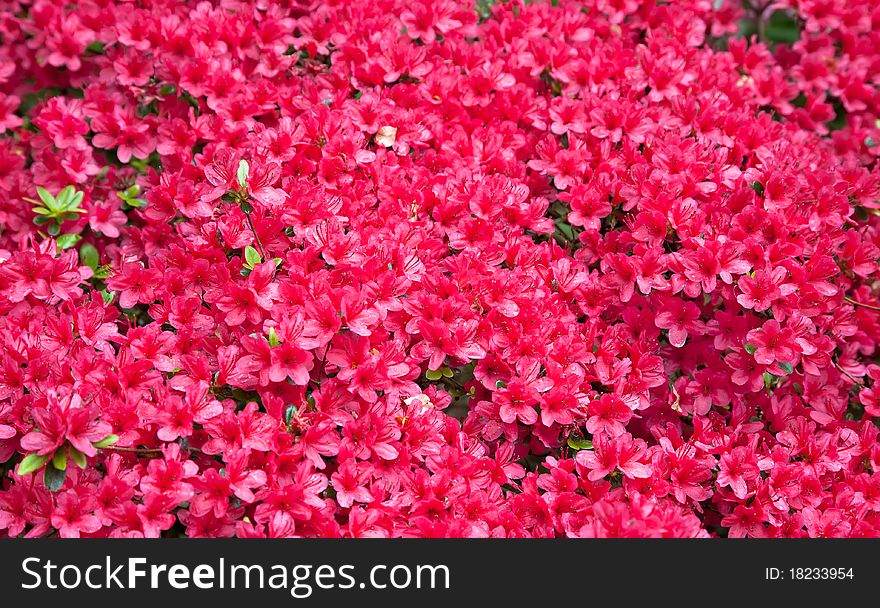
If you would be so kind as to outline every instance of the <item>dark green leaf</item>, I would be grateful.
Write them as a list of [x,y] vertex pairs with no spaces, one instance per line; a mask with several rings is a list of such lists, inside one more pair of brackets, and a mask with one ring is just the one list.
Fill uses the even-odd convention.
[[51,462],[46,466],[44,473],[44,486],[51,492],[57,492],[62,486],[66,477],[66,469],[62,470],[57,469]]
[[285,411],[285,424],[290,425],[297,411],[297,406],[290,404],[292,405],[288,405]]
[[788,10],[776,10],[771,15],[767,23],[765,30],[765,34],[768,41],[777,43],[792,44],[800,38],[800,29],[795,17]]

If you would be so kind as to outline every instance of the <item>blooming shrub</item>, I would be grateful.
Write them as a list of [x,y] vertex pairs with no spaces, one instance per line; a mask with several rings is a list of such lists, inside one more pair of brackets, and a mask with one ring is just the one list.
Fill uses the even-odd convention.
[[880,336],[880,6],[873,0],[480,1],[475,5],[448,0],[119,1],[0,0],[0,473],[0,534],[11,536],[491,536],[880,536],[880,369],[877,347]]

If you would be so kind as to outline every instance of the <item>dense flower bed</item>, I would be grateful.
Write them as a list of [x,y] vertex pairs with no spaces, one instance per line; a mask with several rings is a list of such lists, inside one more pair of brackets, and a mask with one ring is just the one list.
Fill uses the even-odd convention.
[[880,536],[880,369],[877,346],[880,336],[880,7],[875,0],[616,0],[462,3],[451,0],[0,1],[0,508],[0,536]]

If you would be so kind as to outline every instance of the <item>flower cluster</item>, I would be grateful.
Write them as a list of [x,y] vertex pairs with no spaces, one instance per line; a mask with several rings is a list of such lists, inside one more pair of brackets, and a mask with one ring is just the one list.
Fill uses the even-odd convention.
[[479,1],[435,0],[133,1],[0,0],[0,535],[37,537],[371,536],[541,537],[552,536],[880,536],[880,276],[880,8],[874,0]]

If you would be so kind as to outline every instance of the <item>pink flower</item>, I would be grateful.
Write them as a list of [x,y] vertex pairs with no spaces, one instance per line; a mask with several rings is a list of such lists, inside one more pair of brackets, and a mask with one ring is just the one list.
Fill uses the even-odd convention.
[[665,305],[655,317],[655,323],[658,328],[668,330],[669,341],[674,347],[681,348],[685,343],[689,333],[701,334],[706,327],[700,320],[700,310],[693,302],[685,301],[675,298],[670,298],[665,301]]
[[742,293],[737,296],[737,300],[744,308],[753,309],[758,313],[769,308],[773,302],[784,296],[791,294],[796,290],[796,285],[784,282],[787,275],[786,268],[778,267],[771,271],[765,270],[760,270],[755,273],[754,278],[746,276],[740,278],[737,284]]
[[[879,65],[875,2],[798,2],[799,41],[763,43],[736,35],[758,17],[735,3],[618,0],[506,3],[486,7],[446,0],[367,2],[182,2],[18,3],[3,15],[0,49],[0,458],[9,472],[0,485],[0,536],[201,537],[783,537],[880,536],[880,402],[878,266],[880,259],[880,111],[873,68]],[[63,486],[36,466],[68,454]]]
[[763,324],[760,328],[750,331],[747,336],[747,342],[756,348],[753,356],[757,362],[768,366],[776,362],[783,363],[793,363],[795,359],[795,352],[798,347],[793,338],[792,332],[787,328],[782,328],[777,320],[771,319]]
[[120,234],[119,228],[123,226],[127,222],[128,218],[124,212],[120,209],[108,204],[93,204],[89,206],[89,226],[95,231],[101,233],[105,236],[111,238],[117,238]]
[[636,479],[651,477],[651,468],[640,461],[644,456],[645,442],[639,439],[634,439],[627,432],[609,440],[605,435],[599,435],[594,437],[592,450],[580,450],[577,455],[577,462],[589,470],[588,479],[595,481],[619,470],[627,477]]

